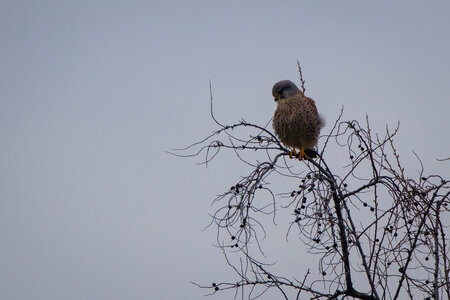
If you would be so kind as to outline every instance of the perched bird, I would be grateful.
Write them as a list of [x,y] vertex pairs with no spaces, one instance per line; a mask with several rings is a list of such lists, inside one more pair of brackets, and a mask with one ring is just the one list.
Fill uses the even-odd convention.
[[283,144],[288,147],[292,147],[289,157],[292,158],[293,155],[297,156],[295,148],[299,148],[300,151],[298,155],[298,159],[308,158],[307,152],[311,157],[315,157],[315,153],[313,149],[317,142],[320,130],[324,126],[324,121],[319,115],[313,99],[306,97],[300,89],[292,82],[288,80],[284,80],[276,83],[273,87],[272,92],[274,99],[277,104],[273,119],[273,126],[275,133]]

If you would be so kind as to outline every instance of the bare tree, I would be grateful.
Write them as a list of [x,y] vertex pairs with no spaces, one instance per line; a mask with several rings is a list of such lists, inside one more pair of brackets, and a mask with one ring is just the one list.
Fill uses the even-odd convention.
[[[315,299],[401,299],[417,297],[428,299],[450,299],[448,240],[449,200],[449,181],[438,175],[425,175],[421,160],[417,157],[420,169],[416,177],[409,177],[403,167],[393,139],[398,132],[398,126],[392,130],[387,127],[383,134],[373,134],[368,117],[362,121],[353,120],[349,121],[342,120],[342,111],[329,132],[322,136],[316,159],[298,160],[289,158],[289,152],[268,127],[270,123],[260,126],[243,120],[229,125],[219,123],[213,115],[211,91],[211,116],[218,128],[211,135],[175,154],[184,157],[202,157],[202,164],[209,164],[221,151],[230,150],[251,170],[214,200],[215,208],[210,226],[217,229],[217,244],[222,250],[225,258],[237,277],[231,281],[218,281],[210,285],[196,285],[214,294],[227,290],[234,290],[235,297],[254,299],[272,289],[277,290],[281,298],[286,299],[292,294],[297,299],[308,297]],[[317,270],[290,277],[272,272],[274,266],[258,258],[264,251],[260,241],[266,234],[267,223],[263,221],[270,215],[275,225],[276,215],[284,212],[291,220],[286,235],[295,231],[313,257],[317,259]],[[329,167],[325,157],[331,150],[346,154],[347,160],[336,171]],[[281,182],[280,178],[292,184],[287,190],[276,192],[276,182]],[[241,257],[237,262],[230,259],[231,254]],[[305,88],[299,65],[301,87]]]

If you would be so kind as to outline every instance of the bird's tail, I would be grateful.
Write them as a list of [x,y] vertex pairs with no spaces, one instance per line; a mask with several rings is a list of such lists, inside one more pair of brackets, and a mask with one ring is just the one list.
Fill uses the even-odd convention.
[[306,154],[309,158],[316,158],[317,156],[317,152],[313,149],[304,149],[304,150]]

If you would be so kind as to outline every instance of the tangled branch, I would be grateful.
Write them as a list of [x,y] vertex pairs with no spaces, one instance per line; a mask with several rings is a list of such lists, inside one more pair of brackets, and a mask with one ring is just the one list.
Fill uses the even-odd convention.
[[[211,289],[211,295],[226,290],[235,290],[235,296],[257,298],[272,289],[278,290],[282,298],[287,299],[289,294],[295,294],[297,299],[304,292],[314,299],[336,299],[344,297],[352,297],[360,299],[401,299],[421,296],[428,299],[450,299],[448,231],[450,182],[438,175],[426,175],[421,162],[417,156],[421,168],[417,177],[409,177],[402,164],[394,142],[399,126],[393,129],[386,127],[384,134],[373,134],[368,117],[362,122],[356,120],[342,121],[343,110],[329,132],[320,138],[322,147],[317,150],[318,158],[300,161],[288,159],[289,152],[266,125],[257,125],[243,120],[230,125],[223,125],[216,120],[213,113],[211,91],[211,117],[219,128],[204,139],[172,154],[183,157],[201,157],[201,164],[206,164],[219,157],[220,151],[232,151],[241,162],[249,166],[250,172],[238,180],[214,200],[215,210],[211,217],[210,227],[217,229],[217,243],[237,277],[235,281],[214,283],[210,285],[197,285],[201,288]],[[294,231],[317,262],[319,277],[308,270],[301,281],[293,276],[277,275],[271,271],[272,264],[264,263],[256,259],[258,254],[265,254],[261,240],[265,238],[267,225],[266,218],[270,217],[274,225],[278,211],[291,211],[291,222],[286,231],[286,237]],[[332,170],[327,163],[336,152],[345,153],[348,158],[341,169]],[[290,189],[278,192],[273,184],[281,178],[289,179],[292,184]],[[229,255],[240,255],[239,264],[232,261]]]

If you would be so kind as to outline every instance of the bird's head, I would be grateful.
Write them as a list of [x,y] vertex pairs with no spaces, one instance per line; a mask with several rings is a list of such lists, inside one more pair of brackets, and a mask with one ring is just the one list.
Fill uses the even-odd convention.
[[279,100],[284,99],[296,94],[301,93],[301,92],[295,84],[289,80],[284,80],[277,82],[273,87],[272,92],[275,102]]

